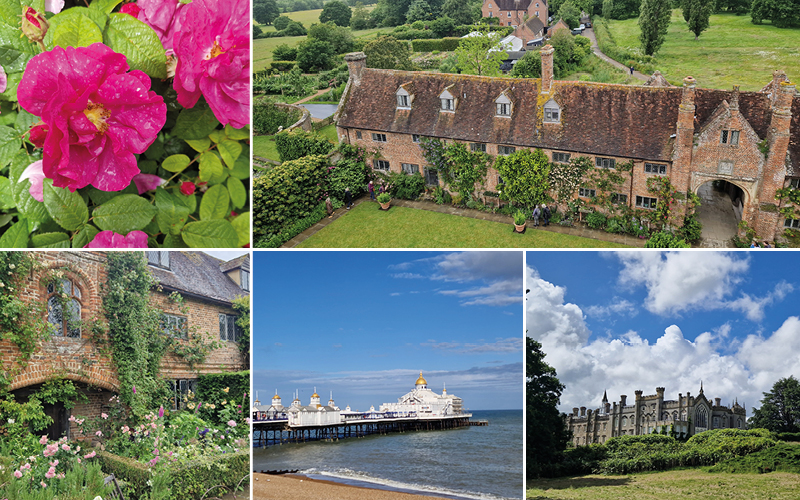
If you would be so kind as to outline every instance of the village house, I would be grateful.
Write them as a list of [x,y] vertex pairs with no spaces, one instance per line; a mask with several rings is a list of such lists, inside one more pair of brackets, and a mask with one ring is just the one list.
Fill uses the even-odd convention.
[[[13,374],[8,390],[19,401],[24,401],[47,381],[56,378],[68,379],[87,397],[75,405],[71,412],[66,411],[63,404],[45,404],[45,412],[55,421],[48,431],[51,440],[70,432],[69,414],[97,417],[105,410],[111,397],[119,392],[119,380],[108,350],[96,345],[91,324],[105,322],[103,303],[103,288],[108,282],[106,252],[88,252],[30,252],[38,264],[22,282],[21,299],[44,305],[47,322],[53,327],[50,339],[39,344],[25,366],[17,365],[20,353],[18,347],[8,339],[0,338],[0,361],[4,372]],[[219,341],[221,347],[211,350],[203,362],[193,367],[177,355],[168,353],[162,358],[159,375],[168,382],[173,394],[171,405],[177,410],[182,403],[182,397],[192,390],[199,374],[239,371],[249,369],[249,360],[242,356],[238,343],[240,330],[235,321],[238,315],[231,305],[236,298],[249,296],[250,268],[249,254],[226,262],[201,252],[175,252],[153,250],[145,252],[149,269],[160,286],[150,291],[150,304],[162,312],[162,334],[176,336],[178,342],[186,342],[188,335],[202,335],[205,342]],[[183,305],[169,297],[176,292],[183,298]]]
[[628,405],[627,396],[621,394],[619,402],[610,403],[605,392],[599,409],[592,410],[585,407],[573,408],[572,413],[564,416],[565,424],[571,435],[575,445],[586,445],[594,443],[604,443],[612,437],[627,435],[643,435],[655,433],[672,433],[676,436],[685,438],[707,430],[729,428],[746,429],[746,410],[736,401],[730,406],[723,405],[720,398],[712,399],[705,397],[701,383],[700,390],[697,396],[678,394],[677,400],[664,400],[664,387],[656,387],[656,394],[643,396],[643,391],[636,389],[633,404]]
[[[581,156],[589,158],[595,169],[615,170],[617,165],[632,164],[632,170],[610,198],[618,205],[653,211],[660,201],[648,190],[647,179],[665,176],[682,197],[715,180],[730,196],[739,218],[746,221],[760,239],[775,240],[786,227],[797,227],[797,220],[781,216],[776,190],[800,183],[800,99],[783,71],[775,71],[771,82],[758,92],[741,92],[737,86],[730,90],[701,89],[692,77],[685,78],[682,87],[629,85],[558,81],[553,76],[553,48],[548,45],[541,50],[542,78],[526,79],[373,69],[367,68],[363,52],[346,55],[350,76],[336,115],[339,141],[381,152],[372,165],[375,170],[423,174],[428,185],[440,185],[436,170],[429,169],[418,142],[425,137],[468,143],[473,151],[483,151],[491,155],[507,155],[523,148],[541,148],[556,165]],[[573,194],[591,201],[595,196],[595,186],[586,183]],[[502,181],[491,167],[484,188],[494,192]],[[679,217],[685,207],[681,200],[674,211]]]
[[522,25],[531,18],[538,18],[544,26],[546,25],[548,17],[548,9],[546,0],[484,0],[482,8],[482,17],[487,18],[491,17],[498,18],[501,26],[510,26],[517,27]]

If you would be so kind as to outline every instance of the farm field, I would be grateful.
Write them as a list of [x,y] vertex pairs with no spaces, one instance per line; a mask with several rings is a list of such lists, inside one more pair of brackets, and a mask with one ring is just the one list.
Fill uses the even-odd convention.
[[528,480],[526,498],[530,500],[660,500],[667,498],[691,498],[697,500],[752,500],[770,499],[775,500],[795,500],[800,486],[800,475],[788,473],[750,474],[731,474],[709,473],[702,469],[686,469],[652,473],[634,474],[622,476],[597,475],[541,480]]
[[[695,42],[694,34],[689,31],[679,9],[672,11],[671,23],[665,43],[656,55],[657,61],[656,66],[673,85],[681,85],[684,77],[692,75],[697,81],[698,87],[707,88],[730,89],[735,85],[740,85],[742,91],[757,91],[770,81],[773,70],[782,68],[792,82],[800,78],[800,29],[779,29],[768,24],[752,25],[749,15],[719,14],[711,16],[709,28]],[[639,29],[636,18],[622,21],[608,20],[609,29],[618,46],[634,48],[639,47]]]

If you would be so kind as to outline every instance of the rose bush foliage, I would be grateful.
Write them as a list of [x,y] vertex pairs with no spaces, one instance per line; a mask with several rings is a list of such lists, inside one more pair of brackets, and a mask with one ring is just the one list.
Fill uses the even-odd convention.
[[123,4],[121,0],[93,0],[86,5],[63,9],[63,3],[40,0],[0,0],[0,247],[114,248],[123,247],[236,247],[250,244],[249,87],[249,2],[241,0],[220,3],[212,0],[140,0]]

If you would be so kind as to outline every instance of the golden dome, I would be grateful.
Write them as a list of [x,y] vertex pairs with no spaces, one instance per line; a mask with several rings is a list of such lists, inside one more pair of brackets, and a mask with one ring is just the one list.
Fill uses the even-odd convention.
[[310,397],[314,398],[318,398],[320,397],[316,392]]
[[420,374],[420,375],[415,384],[416,385],[427,385],[427,381],[423,378],[422,373],[421,371]]
[[272,397],[273,400],[277,399],[281,399],[280,396],[276,394],[276,395]]

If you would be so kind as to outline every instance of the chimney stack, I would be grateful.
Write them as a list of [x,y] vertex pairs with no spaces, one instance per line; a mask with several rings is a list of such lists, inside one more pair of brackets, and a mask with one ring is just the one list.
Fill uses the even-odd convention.
[[553,58],[554,48],[548,44],[541,49],[541,62],[542,84],[542,93],[549,93],[553,82]]
[[579,415],[582,417],[586,416],[586,407],[580,407],[581,414]]
[[715,404],[715,406],[720,406],[721,404],[721,398],[714,398]]
[[627,395],[621,395],[620,398],[620,405],[623,409],[626,405]]
[[363,71],[366,66],[366,55],[362,52],[355,52],[345,55],[345,61],[347,62],[350,76],[352,78],[355,85],[359,85]]

